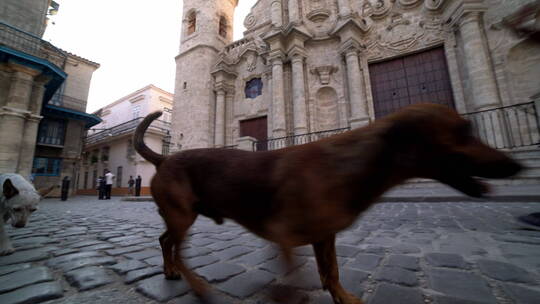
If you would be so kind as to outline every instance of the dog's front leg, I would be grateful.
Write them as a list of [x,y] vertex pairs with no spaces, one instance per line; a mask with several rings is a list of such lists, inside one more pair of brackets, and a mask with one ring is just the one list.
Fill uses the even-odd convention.
[[323,241],[312,244],[314,249],[315,254],[322,285],[325,290],[329,290],[332,296],[334,303],[339,304],[362,304],[362,301],[351,294],[344,290],[339,281],[339,274],[335,249],[335,234],[333,236]]
[[9,237],[6,232],[4,227],[5,223],[2,215],[0,218],[0,256],[3,256],[8,255],[14,252],[15,251],[11,244]]

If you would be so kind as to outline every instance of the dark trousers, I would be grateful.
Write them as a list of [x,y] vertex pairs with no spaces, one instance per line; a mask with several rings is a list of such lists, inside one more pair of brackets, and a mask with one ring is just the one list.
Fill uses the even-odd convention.
[[100,186],[98,189],[98,198],[99,200],[103,200],[105,196],[105,186]]
[[111,186],[111,184],[107,184],[105,187],[105,194],[106,198],[104,199],[110,199],[111,195],[112,184]]

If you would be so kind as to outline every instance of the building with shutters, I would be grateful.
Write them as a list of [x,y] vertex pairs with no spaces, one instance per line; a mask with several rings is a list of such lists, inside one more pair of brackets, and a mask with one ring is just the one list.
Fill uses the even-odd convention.
[[93,113],[103,121],[90,129],[84,139],[84,145],[77,184],[78,194],[91,195],[96,194],[97,178],[105,174],[105,168],[115,175],[115,179],[112,190],[112,195],[126,195],[128,191],[128,181],[131,175],[134,179],[140,175],[142,179],[142,195],[150,195],[149,186],[151,177],[155,174],[155,166],[143,158],[134,150],[132,140],[135,129],[145,116],[154,111],[163,111],[162,116],[150,126],[145,135],[145,143],[155,151],[165,155],[169,154],[170,138],[170,129],[173,97],[171,93],[152,85],[148,85],[111,103]]
[[47,24],[48,16],[55,13],[60,6],[53,0],[1,0],[0,5],[0,172],[18,173],[34,182],[36,188],[59,184],[64,177],[69,177],[72,181],[70,190],[74,189],[73,185],[78,174],[76,165],[82,152],[82,137],[86,129],[100,122],[98,117],[85,113],[91,77],[94,71],[99,68],[99,64],[60,49],[42,39]]
[[[528,35],[517,33],[507,26],[517,10],[535,1],[521,0],[316,0],[258,0],[244,20],[245,30],[243,39],[232,41],[233,14],[238,0],[206,1],[204,7],[196,0],[184,0],[182,31],[179,54],[175,57],[177,68],[172,129],[176,149],[233,146],[260,150],[300,143],[352,128],[360,127],[410,104],[425,102],[439,103],[452,108],[473,121],[475,129],[483,140],[495,147],[538,156],[538,102],[540,90],[540,44]],[[534,10],[518,22],[524,24],[540,24],[539,10]]]

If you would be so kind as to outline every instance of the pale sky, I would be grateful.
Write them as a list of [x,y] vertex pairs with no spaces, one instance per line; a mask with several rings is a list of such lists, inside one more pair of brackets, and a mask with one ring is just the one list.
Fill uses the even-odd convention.
[[[87,107],[87,112],[91,113],[104,106],[149,84],[153,84],[172,93],[174,92],[175,63],[174,58],[178,53],[182,12],[182,0],[92,0],[56,0],[60,5],[59,11],[49,24],[43,38],[58,47],[92,61],[99,63],[101,67],[94,72],[91,83]],[[243,22],[255,0],[241,0],[235,12],[234,29],[234,40],[240,39],[244,30]]]

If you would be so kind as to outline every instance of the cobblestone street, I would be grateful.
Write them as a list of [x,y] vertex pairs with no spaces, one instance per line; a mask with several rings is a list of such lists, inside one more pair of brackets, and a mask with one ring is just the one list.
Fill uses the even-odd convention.
[[[461,303],[540,303],[540,232],[517,222],[516,216],[540,211],[540,203],[384,203],[376,205],[366,213],[349,229],[340,234],[337,241],[341,280],[345,288],[372,304]],[[6,226],[16,252],[10,256],[0,257],[0,303],[112,303],[198,303],[184,281],[166,281],[162,274],[162,259],[158,241],[163,225],[152,202],[124,202],[115,197],[110,201],[99,201],[93,197],[76,197],[64,202],[54,199],[44,200],[26,228],[15,229]],[[182,252],[188,264],[213,287],[215,303],[271,303],[266,294],[271,286],[285,284],[297,287],[302,296],[298,303],[332,303],[327,292],[322,291],[311,247],[301,247],[296,250],[297,270],[290,274],[283,274],[276,251],[270,243],[258,238],[241,227],[229,221],[220,226],[200,216],[190,231],[191,236]]]

